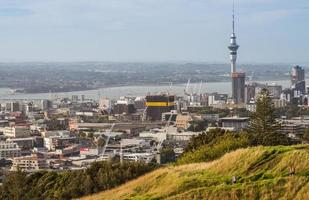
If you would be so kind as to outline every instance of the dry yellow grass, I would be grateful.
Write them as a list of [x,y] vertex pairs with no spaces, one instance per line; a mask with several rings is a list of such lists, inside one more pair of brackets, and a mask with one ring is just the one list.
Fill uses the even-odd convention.
[[[309,179],[309,146],[284,147],[260,147],[240,149],[225,155],[216,161],[204,163],[191,164],[179,166],[168,166],[154,171],[127,183],[117,188],[82,198],[84,200],[102,200],[107,199],[111,200],[130,199],[197,199],[239,199],[240,197],[248,199],[254,198],[258,195],[260,199],[281,199],[309,199],[309,187],[308,183]],[[234,185],[230,184],[230,179],[233,175],[240,176],[241,183]],[[295,166],[296,176],[290,176],[288,174],[290,166]]]

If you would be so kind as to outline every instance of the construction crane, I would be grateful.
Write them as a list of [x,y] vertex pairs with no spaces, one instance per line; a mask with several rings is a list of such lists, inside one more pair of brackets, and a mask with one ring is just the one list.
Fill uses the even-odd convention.
[[194,97],[197,93],[196,94],[197,87],[197,86],[198,85],[194,84],[192,94]]
[[142,122],[146,121],[147,116],[147,112],[148,106],[146,106],[143,112],[142,117]]
[[[169,126],[171,122],[173,114],[171,113],[167,122],[164,128],[164,132],[167,133],[169,129]],[[159,152],[162,147],[162,145],[164,141],[164,139],[160,139],[157,146],[157,151]]]
[[170,84],[169,88],[168,93],[171,93],[172,92],[173,82],[170,82]]
[[111,128],[106,132],[107,134],[107,139],[103,148],[101,156],[104,156],[107,146],[109,142],[111,136],[110,135],[113,130],[113,129],[115,125],[115,124],[116,123],[112,124]]
[[198,94],[200,97],[201,93],[201,90],[203,82],[201,80],[199,87]]
[[189,78],[185,89],[184,92],[185,95],[190,96],[191,94],[189,92],[190,80]]

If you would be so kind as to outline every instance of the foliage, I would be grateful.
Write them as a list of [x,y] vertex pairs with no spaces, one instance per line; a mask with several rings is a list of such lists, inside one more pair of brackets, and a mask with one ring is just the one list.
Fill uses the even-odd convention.
[[92,139],[94,138],[94,133],[92,132],[88,132],[87,134],[87,138]]
[[269,92],[267,89],[262,89],[257,97],[256,102],[256,112],[252,113],[248,130],[251,136],[251,145],[264,145],[268,146],[275,145],[288,145],[289,143],[288,137],[280,133],[280,124],[276,120],[275,112]]
[[309,143],[309,128],[306,128],[305,130],[302,138],[303,140],[304,141],[308,143]]
[[216,108],[209,106],[206,107],[198,108],[192,112],[197,112],[199,114],[219,114],[219,117],[225,117],[229,115],[230,111],[229,109],[224,109]]
[[106,116],[80,116],[80,117],[83,122],[92,123],[108,123],[108,117]]
[[226,133],[222,135],[217,137],[216,137],[207,144],[200,147],[196,150],[185,153],[177,160],[177,164],[184,164],[210,161],[218,158],[222,156],[226,153],[235,150],[239,148],[247,147],[249,145],[249,141],[247,135],[244,133],[236,134],[238,133]]
[[251,115],[250,111],[249,111],[245,108],[236,108],[234,111],[236,116],[243,117],[249,117]]
[[173,149],[174,148],[168,147],[164,147],[166,148],[162,148],[160,151],[160,160],[161,164],[166,164],[171,162],[175,162],[175,153]]
[[198,132],[203,131],[206,129],[207,125],[207,121],[199,120],[195,120],[191,122],[190,123],[190,127],[189,125],[188,131]]
[[214,140],[214,139],[223,135],[224,135],[225,131],[221,129],[217,128],[219,129],[212,129],[208,132],[207,133],[203,132],[203,133],[196,136],[193,136],[190,140],[188,144],[185,149],[185,152],[195,151],[196,150],[202,146],[208,144]]
[[99,137],[96,142],[98,147],[103,147],[105,144],[105,139],[103,137]]
[[0,197],[0,199],[14,199],[19,200],[23,199],[23,195],[27,192],[28,188],[26,187],[24,187],[26,180],[26,176],[27,174],[19,170],[15,173],[14,173],[6,178],[2,188],[1,187],[1,191],[6,191]]
[[43,171],[34,173],[28,175],[24,172],[19,171],[8,174],[2,187],[1,188],[0,199],[32,200],[33,199],[70,199],[112,188],[126,182],[154,169],[155,165],[151,165],[135,162],[134,163],[126,162],[122,164],[109,162],[94,162],[90,168],[83,170],[60,172],[60,173]]
[[78,137],[82,138],[86,138],[86,136],[87,136],[85,132],[81,131],[78,133]]
[[209,106],[204,106],[206,107],[201,107],[191,108],[190,112],[192,113],[205,114],[219,114],[219,116],[220,118],[225,117],[231,114],[232,111],[233,113],[233,114],[238,116],[241,117],[248,117],[250,114],[251,113],[244,108],[236,108],[232,110],[231,110],[227,108],[216,108]]
[[280,108],[276,108],[274,112],[275,112],[275,116],[278,118],[282,116],[286,116],[289,120],[290,119],[293,117],[298,117],[302,115],[309,115],[309,110],[308,108],[300,107],[294,104],[291,103],[286,106],[287,107]]

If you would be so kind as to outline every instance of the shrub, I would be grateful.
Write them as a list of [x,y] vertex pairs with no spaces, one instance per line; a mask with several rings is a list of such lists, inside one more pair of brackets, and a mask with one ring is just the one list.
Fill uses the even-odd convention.
[[239,148],[247,147],[249,145],[249,141],[247,135],[245,134],[226,133],[226,134],[216,138],[208,144],[202,146],[198,149],[195,151],[188,152],[183,154],[183,156],[177,160],[177,164],[184,164],[201,162],[205,162],[214,160],[222,156],[226,153],[235,150]]

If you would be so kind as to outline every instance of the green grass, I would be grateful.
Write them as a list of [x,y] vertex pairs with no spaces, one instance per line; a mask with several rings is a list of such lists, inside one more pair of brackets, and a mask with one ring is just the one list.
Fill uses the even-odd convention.
[[[156,170],[117,188],[90,196],[83,199],[88,200],[111,199],[124,199],[145,200],[151,199],[155,200],[164,199],[243,199],[309,199],[309,145],[299,145],[295,146],[258,147],[241,149],[226,154],[222,157],[212,162],[189,164],[178,166],[169,166]],[[238,178],[236,184],[232,184],[231,180],[234,175]],[[289,171],[291,167],[295,168],[295,175],[290,175]]]

